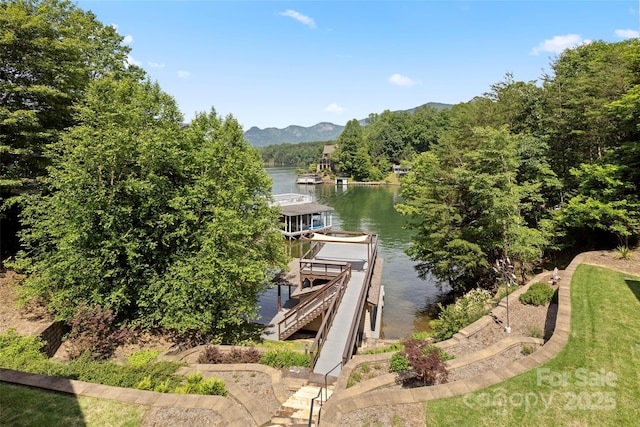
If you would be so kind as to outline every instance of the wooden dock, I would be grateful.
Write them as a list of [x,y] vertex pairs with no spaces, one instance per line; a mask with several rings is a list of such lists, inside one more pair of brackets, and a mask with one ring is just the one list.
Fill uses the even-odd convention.
[[[311,349],[313,356],[313,373],[319,375],[337,376],[360,344],[365,333],[378,337],[381,323],[383,290],[380,284],[382,261],[377,265],[377,235],[359,234],[367,239],[358,241],[356,236],[353,232],[345,237],[333,237],[323,234],[322,240],[314,242],[318,246],[310,251],[313,255],[310,259],[297,260],[296,264],[306,266],[313,260],[314,268],[320,269],[323,264],[326,272],[315,274],[321,284],[317,286],[307,284],[308,288],[303,290],[300,277],[311,277],[306,273],[293,265],[287,276],[290,286],[297,273],[298,279],[298,287],[294,294],[298,293],[301,298],[308,297],[295,306],[291,306],[290,302],[286,303],[271,321],[263,333],[263,338],[277,340],[288,335],[283,333],[284,328],[291,328],[297,318],[293,314],[304,320],[302,327],[322,310],[322,321]],[[348,275],[340,283],[341,273],[337,267],[341,265],[348,266]],[[334,235],[347,232],[333,232]],[[325,277],[326,273],[334,278]],[[308,310],[301,314],[303,308]],[[328,296],[336,300],[329,300]]]

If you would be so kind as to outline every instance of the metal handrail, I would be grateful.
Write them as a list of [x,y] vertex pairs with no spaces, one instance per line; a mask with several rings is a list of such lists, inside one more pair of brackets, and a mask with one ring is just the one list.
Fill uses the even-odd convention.
[[310,354],[312,355],[311,362],[311,369],[314,368],[325,340],[326,335],[330,328],[349,281],[351,276],[350,269],[346,271],[348,274],[344,276],[344,280],[340,282],[338,291],[330,305],[310,349]]
[[[320,389],[318,393],[315,397],[311,399],[310,413],[308,423],[308,427],[312,427],[313,417],[313,412],[314,404],[315,400],[319,397],[321,398],[322,391],[322,389]],[[320,422],[320,418],[322,406],[321,404],[321,408],[318,415],[318,425]],[[322,403],[322,399],[321,399],[321,403]]]
[[341,361],[330,370],[326,373],[325,373],[324,377],[325,395],[325,403],[328,399],[328,383],[327,378],[330,372],[331,372],[337,368],[337,367],[341,367],[342,369],[343,363],[342,359]]
[[[355,310],[355,314],[349,329],[349,336],[348,334],[346,345],[343,351],[342,360],[345,364],[351,357],[355,343],[355,339],[357,335],[358,328],[362,314],[365,298],[368,291],[367,286],[363,286],[360,292],[357,309]],[[365,283],[370,283],[371,277],[373,274],[375,260],[377,256],[377,237],[372,245],[373,249],[369,254],[369,265]]]

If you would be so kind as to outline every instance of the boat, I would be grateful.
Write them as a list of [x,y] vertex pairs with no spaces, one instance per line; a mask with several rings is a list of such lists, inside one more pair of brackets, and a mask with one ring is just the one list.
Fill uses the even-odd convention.
[[316,173],[304,173],[306,174],[301,174],[297,175],[296,182],[296,184],[308,184],[312,185],[321,184],[323,183],[323,179],[321,175]]

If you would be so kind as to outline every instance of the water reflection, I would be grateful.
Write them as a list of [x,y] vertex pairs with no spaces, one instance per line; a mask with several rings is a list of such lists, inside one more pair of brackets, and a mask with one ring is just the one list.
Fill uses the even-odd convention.
[[[404,251],[411,241],[411,233],[404,229],[404,218],[395,211],[394,204],[400,200],[399,186],[357,186],[337,187],[331,184],[317,185],[295,185],[296,174],[294,168],[266,168],[274,181],[273,194],[291,192],[311,195],[317,202],[333,207],[333,222],[335,230],[366,231],[378,234],[380,243],[378,254],[384,261],[382,283],[385,289],[385,301],[382,333],[386,339],[400,339],[416,331],[427,330],[435,305],[442,297],[442,289],[431,276],[420,280],[414,267],[416,263],[410,260]],[[260,313],[263,320],[268,321],[275,315],[276,309],[277,293],[276,289],[271,289],[260,298],[261,307]],[[285,289],[282,296],[286,296]]]

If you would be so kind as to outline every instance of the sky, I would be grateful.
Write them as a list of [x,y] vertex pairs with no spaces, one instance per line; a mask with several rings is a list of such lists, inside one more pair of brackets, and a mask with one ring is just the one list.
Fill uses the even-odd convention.
[[103,24],[115,26],[131,49],[129,62],[140,66],[169,94],[175,98],[187,122],[199,112],[209,112],[213,107],[220,116],[232,114],[246,130],[254,126],[283,128],[290,125],[309,126],[322,122],[344,125],[348,120],[366,118],[369,114],[408,109],[430,102],[456,104],[480,96],[511,73],[516,81],[539,81],[542,76],[551,72],[550,64],[565,49],[595,40],[615,42],[638,36],[640,0],[580,0],[566,1],[544,0],[439,0],[268,1],[228,0],[86,0],[75,3],[82,9],[92,11]]

